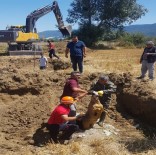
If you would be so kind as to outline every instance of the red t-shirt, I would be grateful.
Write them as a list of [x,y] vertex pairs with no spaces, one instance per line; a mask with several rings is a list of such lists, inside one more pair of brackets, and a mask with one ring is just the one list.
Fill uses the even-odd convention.
[[48,121],[48,124],[61,124],[65,122],[62,118],[61,116],[64,115],[68,115],[70,111],[70,107],[68,107],[62,104],[59,104],[54,110],[51,114],[51,115]]
[[69,78],[69,80],[68,78],[64,87],[63,93],[61,97],[61,98],[65,96],[72,96],[74,98],[78,96],[78,93],[73,91],[73,88],[79,88],[79,84],[77,80],[72,78]]
[[49,43],[48,48],[49,46],[49,51],[51,49],[55,49],[55,45],[53,43]]

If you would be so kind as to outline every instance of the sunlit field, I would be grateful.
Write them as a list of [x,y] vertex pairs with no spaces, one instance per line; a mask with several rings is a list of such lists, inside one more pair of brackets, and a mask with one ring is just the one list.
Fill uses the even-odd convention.
[[131,74],[136,75],[140,74],[140,68],[141,66],[139,62],[143,49],[120,49],[118,50],[98,50],[91,52],[89,52],[88,51],[87,56],[84,60],[85,60],[85,64],[84,67],[86,72],[99,72],[110,73],[114,72],[116,73],[131,72]]

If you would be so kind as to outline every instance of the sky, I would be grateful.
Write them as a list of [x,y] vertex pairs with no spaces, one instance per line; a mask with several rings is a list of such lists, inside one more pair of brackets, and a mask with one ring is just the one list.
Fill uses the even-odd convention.
[[[0,30],[2,30],[6,29],[6,26],[17,25],[25,25],[26,18],[31,12],[35,10],[43,7],[52,3],[54,1],[52,0],[0,0],[1,4],[0,15]],[[156,23],[155,19],[156,11],[156,0],[137,0],[137,4],[138,3],[142,5],[146,8],[148,9],[148,13],[140,19],[139,19],[132,24],[132,25],[141,24],[151,24]],[[51,12],[49,13],[38,19],[38,20],[36,23],[36,27],[39,33],[40,32],[47,30],[57,30],[57,26],[56,28],[57,23],[53,12]],[[59,6],[62,14],[63,16],[64,24],[67,25],[66,18],[68,13],[67,10],[70,9],[70,3],[74,0],[57,0]],[[73,28],[77,28],[77,26],[76,24],[71,26],[73,26]]]

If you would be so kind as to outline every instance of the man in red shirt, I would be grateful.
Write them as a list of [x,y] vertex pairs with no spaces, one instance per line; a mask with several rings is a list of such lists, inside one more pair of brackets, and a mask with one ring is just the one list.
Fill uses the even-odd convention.
[[62,131],[63,129],[63,133],[59,138],[61,140],[69,140],[72,134],[79,129],[78,125],[74,124],[70,124],[67,122],[74,121],[80,116],[68,117],[70,110],[70,106],[74,103],[74,99],[73,98],[69,96],[66,96],[61,99],[61,103],[55,108],[53,112],[52,112],[47,124],[47,128],[50,132],[51,139],[56,143],[58,143],[58,138],[59,131]]
[[[61,98],[65,96],[71,96],[75,99],[73,100],[79,100],[84,97],[84,96],[88,94],[88,91],[84,90],[85,89],[80,88],[78,80],[79,79],[81,74],[79,74],[81,73],[77,71],[73,71],[72,73],[71,71],[71,77],[67,79],[66,83],[64,87],[63,94],[62,93]],[[69,116],[75,116],[76,114],[76,109],[75,104],[72,104],[70,107],[71,110]]]
[[51,40],[53,41],[48,40],[47,43],[48,41],[48,46],[49,50],[48,53],[49,51],[49,56],[51,60],[52,63],[52,60],[53,56],[59,59],[59,58],[56,54],[55,50],[55,46],[53,42],[55,41]]

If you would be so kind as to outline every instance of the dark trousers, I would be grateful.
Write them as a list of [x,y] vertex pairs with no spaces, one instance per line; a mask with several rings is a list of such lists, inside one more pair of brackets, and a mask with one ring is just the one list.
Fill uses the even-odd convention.
[[56,54],[54,49],[50,49],[52,50],[49,50],[49,57],[52,58],[53,56],[59,59],[59,58]]
[[40,70],[42,70],[46,69],[46,66],[40,66]]
[[77,71],[77,64],[78,66],[80,73],[84,72],[83,71],[83,56],[71,56],[72,67],[74,71]]
[[59,139],[63,140],[67,140],[70,139],[71,135],[76,131],[79,129],[78,125],[72,124],[68,124],[66,123],[61,125],[55,124],[47,124],[47,129],[49,130],[51,138],[55,143],[58,143],[58,139],[59,131],[63,131],[64,132],[60,135]]
[[[100,97],[100,101],[103,106],[103,107],[106,111],[109,107],[110,101],[110,99],[101,100],[101,99]],[[102,112],[100,118],[99,122],[104,122],[104,121],[106,117],[106,112]],[[107,95],[107,97],[108,97],[108,96]]]

